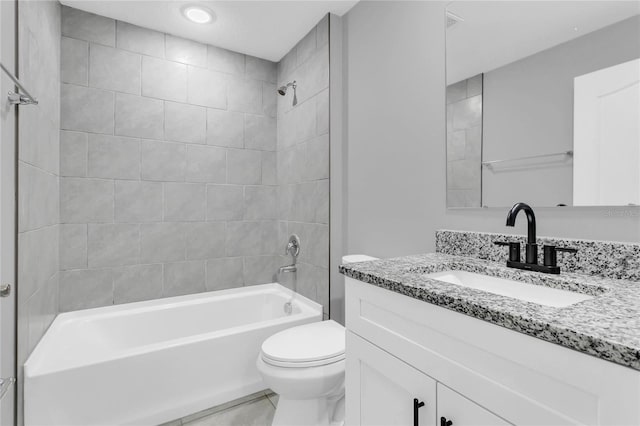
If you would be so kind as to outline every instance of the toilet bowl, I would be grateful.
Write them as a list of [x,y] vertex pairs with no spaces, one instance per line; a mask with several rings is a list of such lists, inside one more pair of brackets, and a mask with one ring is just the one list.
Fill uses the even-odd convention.
[[[277,426],[342,426],[344,422],[345,331],[344,327],[332,320],[293,327],[275,334],[264,341],[256,363],[266,385],[279,395],[279,399],[272,425]],[[361,255],[343,256],[343,263],[349,263],[376,259]]]

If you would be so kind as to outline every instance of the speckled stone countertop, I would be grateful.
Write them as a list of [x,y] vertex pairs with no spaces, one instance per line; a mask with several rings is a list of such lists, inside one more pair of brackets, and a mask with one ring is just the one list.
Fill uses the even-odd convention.
[[[625,366],[640,370],[640,282],[564,272],[558,276],[507,268],[504,264],[470,257],[435,253],[340,265],[340,272],[346,276],[474,317],[550,342],[557,344]],[[544,286],[575,291],[593,296],[594,298],[561,308],[545,306],[436,280],[425,276],[429,273],[443,271],[449,269],[462,270]]]

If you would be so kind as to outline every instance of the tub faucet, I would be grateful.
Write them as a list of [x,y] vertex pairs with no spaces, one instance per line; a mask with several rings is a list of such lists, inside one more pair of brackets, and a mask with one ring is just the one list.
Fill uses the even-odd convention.
[[287,273],[292,273],[297,271],[296,261],[298,256],[300,252],[300,239],[296,234],[292,234],[289,238],[288,243],[285,249],[285,254],[288,254],[292,256],[292,263],[289,265],[283,266],[278,269],[278,274]]

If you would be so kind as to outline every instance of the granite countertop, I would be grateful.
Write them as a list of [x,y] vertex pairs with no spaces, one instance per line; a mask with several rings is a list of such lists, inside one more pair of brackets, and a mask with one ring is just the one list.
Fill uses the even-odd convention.
[[[504,264],[468,257],[435,253],[340,265],[339,271],[346,276],[486,321],[625,366],[640,370],[640,283],[633,281],[562,272],[559,276],[507,268]],[[550,287],[575,291],[595,297],[563,308],[545,306],[436,280],[426,277],[427,273],[443,271],[449,269],[458,269]]]

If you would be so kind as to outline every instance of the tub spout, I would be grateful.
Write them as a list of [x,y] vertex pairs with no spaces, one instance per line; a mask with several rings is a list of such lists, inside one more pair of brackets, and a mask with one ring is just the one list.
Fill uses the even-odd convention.
[[278,269],[278,272],[279,274],[284,273],[292,273],[297,271],[297,267],[296,264],[290,264],[292,265],[283,266]]

